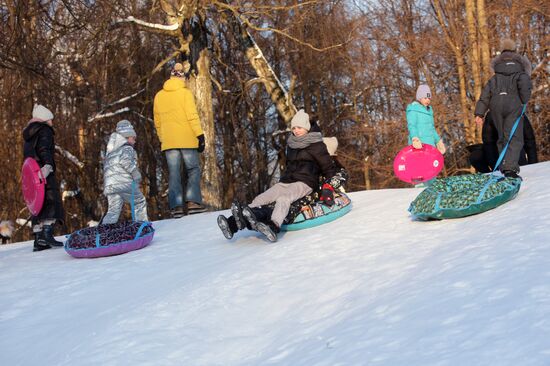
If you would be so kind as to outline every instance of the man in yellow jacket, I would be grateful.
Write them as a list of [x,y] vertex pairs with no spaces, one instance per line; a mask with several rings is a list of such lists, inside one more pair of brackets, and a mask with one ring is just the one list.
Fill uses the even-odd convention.
[[[184,215],[186,209],[189,214],[207,211],[202,202],[202,196],[200,188],[201,169],[199,163],[199,154],[204,150],[205,144],[204,136],[193,95],[185,85],[183,66],[177,62],[171,72],[171,77],[163,84],[163,89],[158,92],[154,99],[154,120],[157,133],[161,143],[161,149],[165,154],[169,171],[169,204],[172,216],[178,218]],[[182,161],[187,171],[187,184],[184,197],[182,186],[180,169]]]

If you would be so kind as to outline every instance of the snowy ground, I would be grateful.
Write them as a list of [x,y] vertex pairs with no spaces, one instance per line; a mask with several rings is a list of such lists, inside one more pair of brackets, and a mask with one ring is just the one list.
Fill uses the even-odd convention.
[[410,365],[550,365],[550,162],[522,168],[523,184],[517,199],[487,213],[462,219],[428,222],[413,221],[406,210],[420,189],[396,189],[351,193],[354,208],[346,217],[317,228],[284,234],[278,243],[272,245],[250,233],[240,233],[231,241],[225,240],[215,223],[218,212],[156,222],[156,237],[149,247],[116,257],[75,260],[60,249],[31,253],[31,242],[0,246],[0,365]]

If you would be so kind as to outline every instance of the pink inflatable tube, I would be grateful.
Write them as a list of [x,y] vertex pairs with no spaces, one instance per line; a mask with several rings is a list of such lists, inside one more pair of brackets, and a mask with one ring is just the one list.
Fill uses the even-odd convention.
[[39,165],[35,159],[29,157],[25,159],[21,169],[22,191],[25,203],[33,216],[37,216],[40,212],[43,206],[45,195],[45,189],[46,181],[43,176]]
[[404,148],[398,153],[394,160],[393,166],[396,177],[405,182],[415,184],[431,180],[437,176],[444,166],[444,159],[442,154],[434,147],[428,144],[423,144],[421,149],[415,149],[412,145]]

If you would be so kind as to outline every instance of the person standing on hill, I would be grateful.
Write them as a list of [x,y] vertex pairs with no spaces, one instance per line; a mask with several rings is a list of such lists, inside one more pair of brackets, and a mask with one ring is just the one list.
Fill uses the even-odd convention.
[[[523,107],[530,99],[532,86],[530,77],[531,71],[531,66],[527,58],[517,53],[515,42],[510,39],[504,39],[501,44],[501,53],[490,62],[495,74],[484,87],[475,109],[475,120],[478,125],[482,125],[486,114],[490,110],[493,121],[498,133],[497,145],[500,154],[508,142],[515,121],[520,117]],[[518,174],[520,170],[519,165],[519,157],[524,144],[523,121],[520,119],[517,129],[511,139],[501,164],[499,168],[505,177],[521,178]]]
[[[177,218],[182,217],[186,212],[192,214],[207,211],[202,202],[202,197],[200,185],[201,173],[199,162],[199,153],[203,153],[205,146],[205,140],[194,98],[190,90],[185,86],[183,65],[177,62],[171,72],[171,76],[164,84],[162,89],[156,95],[154,99],[154,121],[157,133],[161,143],[161,149],[166,157],[169,173],[169,204],[172,217]],[[181,169],[182,161],[187,172],[187,183],[185,193],[183,191],[182,184]]]
[[139,186],[141,179],[136,152],[134,148],[137,137],[136,133],[130,121],[126,120],[122,120],[117,123],[116,131],[111,134],[108,142],[104,164],[104,192],[108,201],[108,211],[102,221],[103,224],[108,224],[117,223],[123,206],[124,202],[133,203],[135,207],[135,217],[137,221],[148,221],[147,208],[146,200]]
[[33,251],[39,251],[55,247],[63,246],[62,242],[56,240],[53,235],[54,224],[64,222],[64,211],[61,198],[59,186],[56,178],[55,149],[53,123],[54,115],[49,109],[39,104],[35,104],[32,113],[32,118],[28,123],[23,132],[24,144],[24,158],[32,157],[36,160],[41,168],[40,170],[46,181],[44,202],[41,210],[37,215],[32,217],[32,229],[35,237]]
[[409,134],[408,141],[409,145],[412,144],[415,149],[420,149],[424,143],[434,146],[443,154],[445,154],[446,149],[442,140],[435,129],[433,108],[430,106],[432,95],[428,85],[422,84],[417,88],[416,95],[416,100],[407,106],[406,111],[407,125]]

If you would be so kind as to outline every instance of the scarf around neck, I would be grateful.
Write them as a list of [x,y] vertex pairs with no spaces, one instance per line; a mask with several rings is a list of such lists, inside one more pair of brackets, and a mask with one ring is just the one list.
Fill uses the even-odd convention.
[[296,136],[293,134],[289,137],[287,142],[289,147],[295,149],[302,149],[314,143],[322,141],[322,134],[319,132],[310,132],[302,136]]

